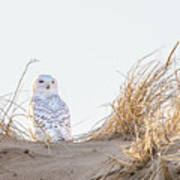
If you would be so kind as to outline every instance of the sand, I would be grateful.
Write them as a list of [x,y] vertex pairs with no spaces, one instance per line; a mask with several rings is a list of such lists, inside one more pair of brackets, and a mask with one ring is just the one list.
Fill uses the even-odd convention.
[[123,142],[118,139],[109,141],[100,141],[77,143],[73,143],[51,144],[49,149],[42,143],[33,143],[14,140],[6,138],[1,138],[0,143],[0,180],[88,180],[93,178],[106,161],[108,159],[108,155],[123,156],[122,149],[123,149],[129,146],[130,142]]
[[[103,176],[109,172],[110,166],[106,165],[109,159],[109,155],[118,158],[127,162],[127,158],[122,151],[124,149],[129,147],[132,141],[124,141],[119,138],[111,140],[98,141],[84,142],[80,143],[64,142],[60,144],[51,144],[49,149],[42,143],[36,143],[20,141],[15,140],[5,137],[0,137],[0,180],[100,180]],[[158,168],[158,158],[156,155],[153,160],[146,165],[138,169],[134,169],[133,171],[123,175],[119,176],[119,168],[117,172],[117,167],[113,167],[116,169],[111,169],[109,175],[103,180],[129,180],[144,179],[149,180],[150,175]],[[169,177],[163,178],[160,171],[158,173],[153,179],[158,180],[160,179],[165,180],[180,180],[180,163],[179,158],[180,140],[176,140],[174,144],[172,144],[166,154],[171,156],[178,153],[178,157],[171,161],[167,160],[167,164],[170,174],[172,178],[169,179]]]

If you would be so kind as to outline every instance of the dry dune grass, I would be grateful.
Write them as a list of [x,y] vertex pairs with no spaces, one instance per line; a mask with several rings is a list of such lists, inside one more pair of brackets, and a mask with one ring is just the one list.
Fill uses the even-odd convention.
[[27,63],[23,72],[19,80],[16,88],[14,92],[15,93],[10,93],[6,95],[1,96],[0,99],[0,106],[1,104],[0,111],[0,134],[6,136],[7,136],[18,139],[33,140],[32,138],[32,134],[30,129],[27,129],[26,123],[28,122],[28,114],[27,110],[23,107],[23,103],[25,102],[20,102],[19,103],[18,98],[21,92],[22,84],[24,77],[27,72],[30,65],[38,61],[34,59],[32,59]]
[[166,63],[166,64],[156,60],[148,62],[145,59],[154,53],[152,53],[138,61],[128,73],[124,83],[120,88],[119,96],[116,98],[112,104],[112,114],[103,125],[92,133],[90,133],[88,139],[97,139],[105,137],[112,137],[118,135],[129,137],[140,137],[145,134],[146,128],[145,129],[146,119],[152,118],[159,109],[162,109],[163,106],[175,96],[177,89],[176,84],[175,86],[174,72],[172,71],[173,63],[169,62],[173,53],[171,55]]
[[128,160],[125,161],[116,157],[109,157],[108,161],[107,170],[103,175],[99,176],[95,179],[103,180],[107,180],[111,179],[115,180],[122,179],[128,179],[133,180],[137,179],[144,180],[179,180],[180,168],[180,151],[179,153],[180,145],[180,113],[179,109],[180,107],[180,103],[176,102],[172,107],[173,111],[170,116],[167,117],[167,121],[163,125],[157,116],[159,122],[146,126],[146,131],[145,135],[141,138],[136,138],[132,143],[129,148],[124,150],[124,154],[125,154]]
[[[179,94],[179,82],[177,74],[177,70],[174,70],[171,62],[173,53],[179,44],[179,41],[172,50],[165,64],[160,64],[152,63],[138,69],[137,66],[130,72],[123,88],[120,93],[120,95],[116,101],[117,105],[113,107],[114,111],[110,119],[100,128],[94,132],[90,136],[91,139],[97,139],[100,137],[107,136],[111,137],[119,133],[120,135],[125,134],[134,137],[134,139],[129,149],[125,149],[124,153],[129,160],[127,162],[115,157],[110,157],[109,164],[107,167],[107,173],[97,178],[106,180],[107,179],[141,179],[145,180],[160,179],[164,180],[179,179],[180,167],[180,155],[179,151],[180,145],[180,102],[178,94]],[[118,168],[113,169],[117,164]]]

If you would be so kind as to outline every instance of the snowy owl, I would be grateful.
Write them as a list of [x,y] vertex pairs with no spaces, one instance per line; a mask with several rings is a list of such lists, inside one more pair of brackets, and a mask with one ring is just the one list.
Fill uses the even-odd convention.
[[31,113],[35,130],[36,137],[41,140],[48,136],[51,142],[56,142],[64,140],[67,141],[71,140],[71,131],[70,114],[69,109],[65,102],[61,99],[58,93],[57,80],[50,75],[39,75],[35,80],[33,83],[33,94],[29,107],[29,112]]

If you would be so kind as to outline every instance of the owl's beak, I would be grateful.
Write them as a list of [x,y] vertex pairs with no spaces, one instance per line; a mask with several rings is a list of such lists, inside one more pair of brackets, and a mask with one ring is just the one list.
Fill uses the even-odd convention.
[[45,87],[47,88],[45,89],[50,89],[50,85],[49,85]]

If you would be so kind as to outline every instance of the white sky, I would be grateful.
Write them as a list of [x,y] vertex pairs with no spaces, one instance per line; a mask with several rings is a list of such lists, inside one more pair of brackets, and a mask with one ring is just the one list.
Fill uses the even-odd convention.
[[85,132],[93,124],[98,120],[103,117],[101,105],[112,101],[117,94],[119,86],[123,79],[116,71],[126,73],[132,64],[139,58],[159,47],[164,46],[169,47],[180,39],[180,23],[179,19],[180,15],[180,1],[171,0],[153,0],[149,1],[145,0],[127,0],[125,1],[119,0],[24,0],[2,0],[0,3],[0,64],[1,68],[0,75],[0,93],[3,94],[14,90],[18,80],[29,57],[40,59],[40,63],[34,64],[31,68],[25,79],[25,89],[31,91],[31,82],[35,76],[41,73],[49,73],[55,76],[59,82],[60,94],[69,105],[72,113],[72,123],[74,125],[81,121],[85,122],[78,126],[73,126],[74,134]]

